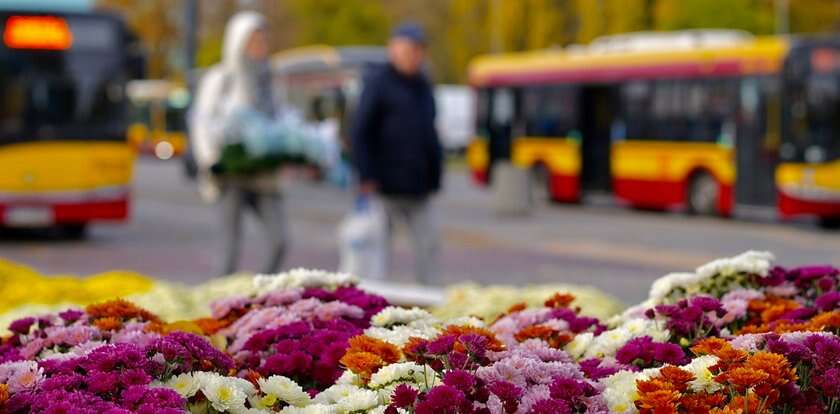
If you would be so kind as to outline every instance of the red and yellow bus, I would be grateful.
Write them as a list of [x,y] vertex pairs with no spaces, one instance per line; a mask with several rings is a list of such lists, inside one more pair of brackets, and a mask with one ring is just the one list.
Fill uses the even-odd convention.
[[59,227],[71,235],[82,236],[88,222],[95,220],[124,220],[128,214],[134,152],[127,142],[128,100],[125,93],[126,81],[142,73],[143,59],[135,40],[117,17],[95,13],[52,13],[0,11],[0,147],[0,227]]
[[476,124],[478,135],[468,150],[467,159],[476,180],[488,184],[494,164],[502,160],[532,171],[537,186],[556,201],[579,202],[587,192],[610,191],[624,204],[647,209],[685,209],[694,213],[729,215],[740,205],[776,205],[782,216],[815,215],[827,226],[840,223],[840,38],[755,37],[735,31],[688,31],[671,33],[643,33],[609,37],[572,48],[478,57],[469,67],[469,79],[479,95]]

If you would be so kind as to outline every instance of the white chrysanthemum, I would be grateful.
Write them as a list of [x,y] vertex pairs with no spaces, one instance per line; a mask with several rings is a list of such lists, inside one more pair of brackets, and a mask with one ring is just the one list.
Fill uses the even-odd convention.
[[164,384],[166,386],[174,390],[183,397],[189,398],[196,394],[200,387],[200,381],[194,377],[191,373],[182,373],[184,374],[177,375],[173,377]]
[[335,404],[340,400],[358,391],[363,390],[359,387],[348,384],[336,384],[329,387],[315,396],[313,402],[320,404]]
[[634,337],[627,329],[618,326],[618,328],[606,331],[597,337],[595,337],[592,343],[587,349],[584,355],[587,357],[595,357],[602,358],[606,356],[611,356],[628,341]]
[[365,330],[365,335],[377,339],[379,339],[400,347],[404,346],[410,338],[415,337],[425,339],[430,339],[436,336],[441,331],[433,326],[422,324],[417,324],[416,322],[409,325],[400,325],[389,328],[375,327],[371,327]]
[[437,380],[434,370],[430,368],[411,362],[391,364],[381,368],[371,376],[368,386],[372,388],[378,388],[390,385],[399,382],[410,382],[422,386],[424,389],[429,388],[436,384]]
[[253,279],[253,286],[258,291],[267,291],[291,288],[305,288],[312,287],[335,288],[341,286],[358,284],[358,278],[345,273],[332,273],[324,271],[299,268],[287,272],[274,275],[258,274]]
[[341,412],[351,413],[368,410],[380,405],[379,396],[375,391],[359,389],[355,392],[351,393],[337,401],[338,410]]
[[308,393],[305,392],[302,387],[292,380],[284,376],[275,375],[268,378],[261,378],[258,382],[261,391],[268,396],[276,398],[292,405],[301,407],[307,405],[311,399]]
[[338,407],[333,405],[319,404],[314,404],[303,407],[298,407],[290,406],[286,407],[279,412],[282,414],[338,414],[339,412]]
[[486,327],[487,325],[485,321],[477,317],[473,316],[463,316],[457,318],[451,319],[446,322],[446,326],[463,326],[482,327]]
[[565,351],[570,354],[574,358],[579,359],[584,356],[587,350],[594,340],[594,334],[591,332],[586,332],[575,336],[574,339],[565,346]]
[[208,377],[207,381],[202,384],[201,390],[214,409],[220,412],[244,410],[247,397],[245,393],[237,383],[233,381],[228,381],[221,377]]
[[611,413],[636,413],[635,401],[638,397],[636,386],[637,373],[629,371],[621,371],[599,381],[604,387],[603,396]]
[[343,385],[351,385],[360,386],[364,385],[360,377],[356,374],[349,370],[345,370],[334,384]]
[[649,295],[650,300],[655,303],[660,303],[673,289],[695,283],[701,280],[695,273],[683,273],[670,273],[654,281],[650,288]]
[[433,319],[432,315],[427,311],[417,307],[409,309],[394,306],[390,306],[383,309],[371,318],[371,322],[373,326],[382,327],[388,327],[392,325],[404,325],[418,320]]
[[694,359],[688,364],[682,367],[683,369],[692,373],[695,378],[690,384],[691,389],[695,392],[700,392],[704,391],[709,393],[713,393],[721,389],[721,384],[714,380],[714,374],[708,369],[718,362],[718,358],[711,355],[705,355]]
[[621,326],[625,329],[634,337],[647,335],[651,332],[659,330],[655,321],[649,319],[636,318],[629,320]]
[[737,256],[729,258],[718,259],[697,268],[696,273],[701,280],[720,274],[726,276],[741,273],[748,273],[763,276],[767,275],[775,258],[771,252],[748,251]]

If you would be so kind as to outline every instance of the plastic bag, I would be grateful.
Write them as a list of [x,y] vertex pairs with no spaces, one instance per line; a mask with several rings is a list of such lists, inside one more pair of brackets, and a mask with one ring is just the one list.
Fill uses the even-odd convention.
[[339,230],[340,256],[339,271],[358,276],[362,278],[380,280],[385,277],[387,257],[386,245],[387,219],[383,206],[374,199],[366,196],[361,196],[356,199],[354,210],[341,222]]

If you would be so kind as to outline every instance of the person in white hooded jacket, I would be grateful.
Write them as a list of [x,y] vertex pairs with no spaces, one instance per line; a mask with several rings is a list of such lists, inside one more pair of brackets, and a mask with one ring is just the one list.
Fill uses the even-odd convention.
[[229,133],[236,113],[243,110],[254,111],[271,118],[278,116],[277,105],[273,98],[268,60],[269,48],[267,20],[258,12],[246,11],[235,14],[227,24],[224,37],[222,62],[209,69],[199,83],[195,104],[190,120],[191,140],[199,172],[199,183],[202,196],[208,202],[220,201],[222,213],[222,229],[224,233],[224,248],[221,274],[230,274],[237,270],[241,244],[242,220],[246,209],[252,210],[260,221],[267,234],[269,257],[263,271],[267,273],[277,272],[282,264],[287,250],[288,236],[278,170],[271,170],[248,176],[214,175],[213,168],[220,160],[226,137]]

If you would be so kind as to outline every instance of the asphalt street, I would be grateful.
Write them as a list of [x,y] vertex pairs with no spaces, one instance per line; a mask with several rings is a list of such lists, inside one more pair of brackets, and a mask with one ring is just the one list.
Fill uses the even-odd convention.
[[[580,283],[598,287],[631,304],[645,297],[651,281],[667,272],[690,270],[716,257],[733,255],[749,249],[770,250],[776,254],[780,264],[840,263],[840,232],[825,232],[806,222],[780,223],[762,218],[732,219],[689,217],[681,214],[632,211],[603,202],[574,205],[542,205],[526,217],[502,217],[493,212],[491,193],[472,184],[464,171],[451,171],[447,176],[445,190],[435,201],[443,233],[442,270],[437,284],[471,280],[483,283],[521,284],[548,282]],[[183,177],[180,162],[144,159],[137,163],[131,219],[124,223],[95,224],[86,240],[72,241],[27,234],[6,235],[0,238],[0,256],[30,265],[45,273],[87,274],[119,268],[186,283],[197,283],[217,275],[221,256],[218,208],[201,202],[194,183]],[[347,191],[297,178],[288,178],[285,195],[293,236],[287,267],[336,268],[339,258],[336,234],[339,222],[351,207],[353,196]],[[263,235],[255,220],[247,221],[242,269],[259,270],[264,253]],[[412,254],[408,238],[398,236],[397,251],[392,279],[411,283]]]

